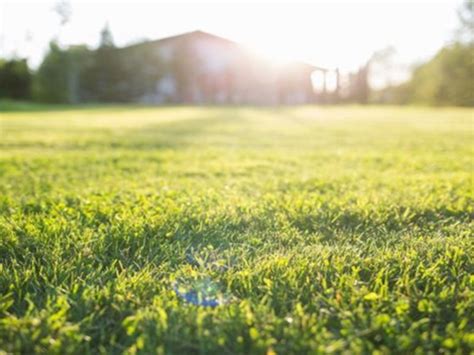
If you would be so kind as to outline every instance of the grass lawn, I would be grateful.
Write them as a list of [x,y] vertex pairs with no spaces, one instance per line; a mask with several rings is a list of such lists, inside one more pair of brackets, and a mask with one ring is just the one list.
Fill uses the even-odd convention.
[[[214,354],[237,353],[273,354],[336,353],[468,353],[474,350],[474,281],[473,188],[474,110],[461,109],[355,107],[235,108],[158,108],[109,106],[74,109],[35,109],[0,113],[0,349],[7,353],[209,353]],[[218,307],[193,304],[206,300],[219,301]]]

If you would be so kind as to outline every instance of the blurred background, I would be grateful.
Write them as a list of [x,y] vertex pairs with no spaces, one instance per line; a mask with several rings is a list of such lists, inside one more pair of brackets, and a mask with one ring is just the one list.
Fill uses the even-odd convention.
[[12,100],[70,104],[112,102],[155,104],[291,105],[298,104],[408,104],[474,106],[474,9],[472,1],[322,1],[302,2],[284,1],[202,2],[162,1],[0,0],[0,101]]

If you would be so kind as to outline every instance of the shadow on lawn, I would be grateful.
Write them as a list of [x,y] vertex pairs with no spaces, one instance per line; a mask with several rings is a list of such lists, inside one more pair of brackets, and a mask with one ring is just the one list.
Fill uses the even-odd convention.
[[67,104],[53,104],[39,103],[24,101],[20,101],[0,100],[0,112],[18,113],[25,112],[47,112],[70,111],[98,109],[121,111],[125,109],[148,109],[154,106],[135,104],[112,104],[96,103],[75,105]]
[[[31,140],[23,141],[7,141],[0,144],[3,149],[19,149],[26,148],[55,149],[59,151],[76,150],[109,150],[113,149],[140,150],[181,149],[190,145],[198,147],[203,144],[203,140],[206,139],[206,144],[212,144],[212,140],[217,140],[221,144],[227,139],[232,139],[232,133],[228,129],[230,125],[240,126],[236,122],[242,120],[242,115],[236,111],[229,112],[217,109],[209,111],[190,113],[190,117],[166,122],[160,122],[137,128],[123,128],[111,126],[107,128],[76,128],[72,129],[66,128],[61,132],[65,136],[56,141]],[[35,126],[35,130],[42,129]]]
[[18,113],[25,112],[47,112],[70,111],[84,111],[94,109],[92,110],[114,111],[122,112],[125,110],[135,110],[169,108],[177,107],[175,108],[193,107],[195,106],[177,105],[155,105],[135,103],[94,103],[72,104],[52,104],[24,101],[0,100],[0,112]]
[[[389,239],[398,239],[408,231],[441,235],[444,228],[454,225],[460,221],[467,223],[471,217],[467,211],[452,211],[445,209],[427,209],[416,211],[406,218],[402,217],[404,208],[388,211],[377,216],[369,217],[360,212],[343,210],[339,208],[329,208],[300,216],[286,212],[286,218],[279,221],[273,220],[274,208],[264,209],[257,213],[230,216],[225,214],[219,214],[206,223],[204,216],[186,214],[186,212],[170,216],[163,224],[154,226],[145,224],[132,228],[124,224],[120,229],[122,233],[106,235],[94,252],[100,266],[118,259],[124,267],[138,270],[151,263],[157,265],[164,263],[172,267],[178,267],[186,263],[187,254],[190,250],[197,251],[209,249],[226,257],[232,258],[232,263],[239,265],[240,255],[245,255],[246,263],[282,250],[287,251],[295,247],[302,247],[316,244],[325,245],[353,243],[354,238],[363,241],[369,237],[373,240],[372,245],[386,245]],[[273,243],[267,243],[270,238]]]

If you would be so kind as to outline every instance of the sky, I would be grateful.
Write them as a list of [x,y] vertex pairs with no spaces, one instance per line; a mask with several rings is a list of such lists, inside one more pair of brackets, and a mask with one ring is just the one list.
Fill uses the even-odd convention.
[[298,59],[323,67],[353,70],[365,63],[374,51],[391,46],[395,47],[397,61],[404,65],[420,62],[429,58],[452,38],[457,24],[457,10],[461,3],[457,0],[401,0],[343,1],[335,0],[298,2],[289,0],[285,1],[248,0],[239,2],[222,0],[210,2],[191,1],[111,0],[71,0],[72,15],[69,23],[61,27],[59,17],[53,10],[57,0],[0,0],[0,56],[9,57],[13,55],[28,57],[33,68],[40,63],[52,38],[57,37],[62,45],[85,43],[91,47],[98,46],[100,29],[108,22],[116,45],[121,46],[145,39],[156,39],[198,29],[213,33],[241,43],[248,47],[278,60]]

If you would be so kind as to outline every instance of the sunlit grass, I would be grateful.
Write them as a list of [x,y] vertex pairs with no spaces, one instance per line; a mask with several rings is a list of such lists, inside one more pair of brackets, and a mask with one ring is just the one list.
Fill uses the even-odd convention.
[[[0,114],[0,349],[8,352],[89,353],[105,352],[232,353],[305,353],[393,351],[405,353],[437,351],[468,353],[474,346],[472,315],[474,310],[473,247],[473,111],[457,109],[385,108],[193,108],[99,107],[74,110],[14,112]],[[173,285],[184,276],[212,280],[228,301],[215,308],[189,305],[174,292]]]

